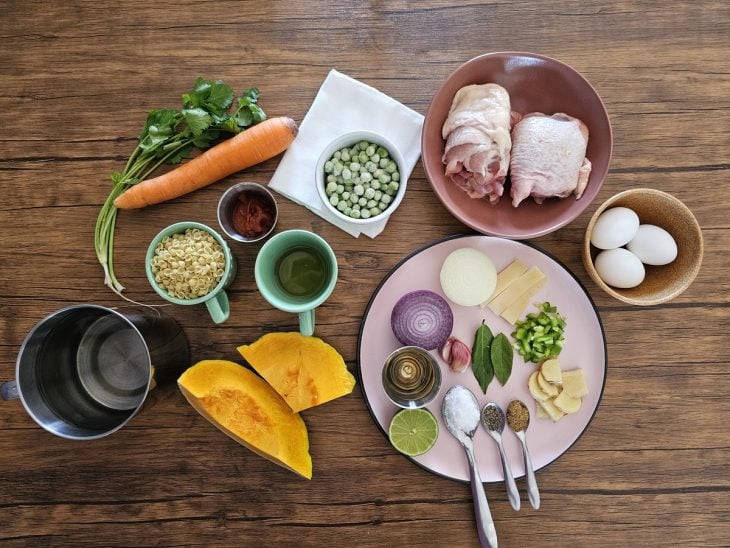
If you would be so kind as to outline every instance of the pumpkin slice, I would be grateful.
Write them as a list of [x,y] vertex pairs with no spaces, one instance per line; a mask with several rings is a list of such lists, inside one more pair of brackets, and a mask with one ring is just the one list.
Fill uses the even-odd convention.
[[189,368],[178,380],[178,386],[189,403],[205,418],[229,436],[257,454],[308,479],[312,478],[312,461],[309,452],[308,433],[304,422],[265,381],[241,365],[226,360],[204,360]]
[[292,410],[296,412],[319,405],[350,393],[354,388],[355,380],[348,370],[342,357],[333,347],[316,337],[306,337],[296,332],[272,333],[263,336],[250,345],[243,345],[237,349],[253,368],[281,395]]

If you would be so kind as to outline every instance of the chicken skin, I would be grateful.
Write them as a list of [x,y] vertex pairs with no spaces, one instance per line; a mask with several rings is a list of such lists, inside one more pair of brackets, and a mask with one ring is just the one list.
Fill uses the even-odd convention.
[[531,197],[538,203],[549,197],[565,198],[573,192],[578,200],[582,195],[587,185],[591,169],[591,162],[585,157],[589,133],[587,126],[580,120],[563,113],[550,116],[540,113],[532,113],[524,116],[515,126],[512,133],[513,144],[511,153],[510,168],[512,206],[516,207],[526,198]]

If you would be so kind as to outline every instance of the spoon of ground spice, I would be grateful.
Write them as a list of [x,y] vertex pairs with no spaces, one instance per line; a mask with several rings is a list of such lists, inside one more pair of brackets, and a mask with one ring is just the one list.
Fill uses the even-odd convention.
[[525,472],[527,483],[528,498],[533,508],[539,509],[540,503],[540,496],[531,460],[526,441],[525,432],[529,426],[530,418],[529,410],[524,403],[518,400],[512,400],[507,408],[507,423],[521,442],[523,450]]
[[495,403],[487,403],[483,408],[481,412],[481,422],[488,433],[495,441],[498,447],[501,459],[506,488],[508,499],[513,509],[517,512],[520,508],[520,497],[502,441],[502,434],[505,424],[505,415],[501,408]]

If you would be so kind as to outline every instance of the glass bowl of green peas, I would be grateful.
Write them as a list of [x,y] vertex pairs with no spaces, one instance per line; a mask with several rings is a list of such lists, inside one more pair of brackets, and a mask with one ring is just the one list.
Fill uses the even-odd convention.
[[407,180],[402,176],[403,158],[399,150],[387,139],[381,135],[370,131],[355,131],[342,135],[331,142],[323,151],[317,163],[315,180],[318,192],[327,209],[335,216],[353,224],[367,224],[383,220],[393,213],[402,200],[405,193]]

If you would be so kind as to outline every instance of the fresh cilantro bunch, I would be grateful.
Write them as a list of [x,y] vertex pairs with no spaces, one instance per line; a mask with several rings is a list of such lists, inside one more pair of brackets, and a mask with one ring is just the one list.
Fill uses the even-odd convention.
[[115,276],[113,262],[113,246],[117,209],[112,202],[131,186],[147,178],[160,166],[165,163],[176,164],[182,161],[193,147],[203,150],[209,148],[217,141],[229,135],[236,134],[253,125],[266,119],[266,113],[258,106],[259,92],[256,88],[247,89],[243,94],[236,98],[232,88],[220,80],[211,81],[199,77],[190,91],[182,95],[182,109],[155,109],[150,112],[140,135],[138,144],[121,172],[116,172],[111,175],[113,187],[98,216],[95,231],[95,248],[97,257],[104,270],[105,284],[120,295],[124,288]]

